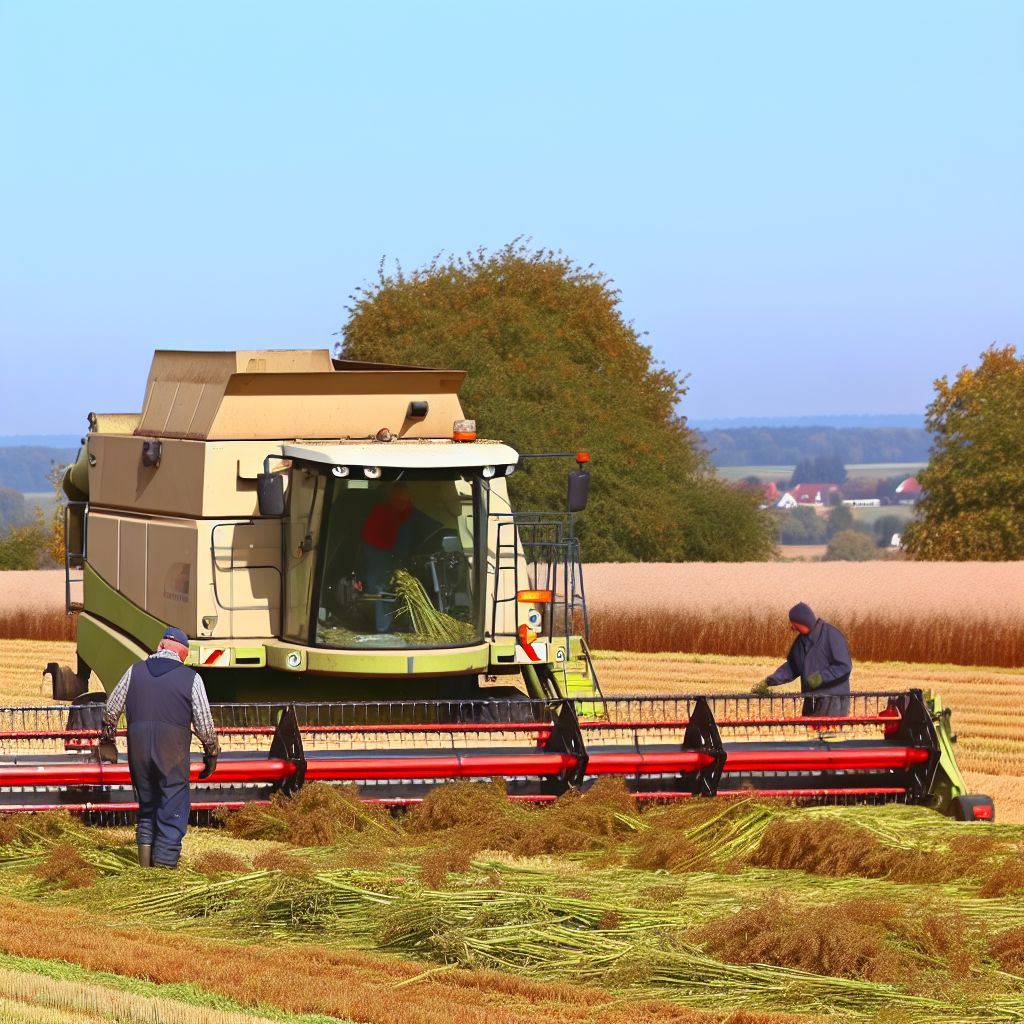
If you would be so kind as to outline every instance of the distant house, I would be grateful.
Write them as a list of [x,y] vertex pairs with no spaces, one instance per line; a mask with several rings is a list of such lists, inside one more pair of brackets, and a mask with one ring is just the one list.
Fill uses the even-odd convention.
[[923,493],[922,489],[916,477],[911,477],[902,481],[895,489],[896,500],[898,504],[915,504],[920,501]]
[[791,488],[787,493],[792,496],[795,504],[800,505],[822,506],[829,503],[830,497],[837,496],[840,492],[839,485],[831,483],[801,483]]
[[777,486],[774,482],[770,481],[760,485],[763,497],[763,507],[776,504],[781,496]]
[[798,502],[791,493],[787,491],[780,497],[776,504],[776,507],[782,509],[790,509],[798,507]]

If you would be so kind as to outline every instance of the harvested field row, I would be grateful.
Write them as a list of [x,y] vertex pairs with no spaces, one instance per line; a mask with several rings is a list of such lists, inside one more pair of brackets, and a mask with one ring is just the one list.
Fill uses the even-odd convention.
[[[46,961],[0,955],[0,962],[18,965],[22,969],[0,968],[0,1021],[10,1020],[35,1024],[83,1024],[116,1021],[120,1024],[267,1024],[280,1019],[198,1005],[166,996],[145,994],[138,989],[159,989],[142,984],[112,987],[110,976],[99,976],[65,966],[48,965]],[[297,1024],[301,1024],[302,1017],[290,1017]],[[51,977],[55,973],[72,977]],[[223,1003],[225,998],[213,997]]]
[[[904,1023],[1016,1021],[1024,1008],[1024,873],[1019,869],[1024,830],[1005,825],[965,829],[918,808],[796,808],[765,801],[700,801],[642,809],[611,780],[582,796],[569,796],[542,810],[506,802],[499,786],[465,783],[442,788],[402,820],[382,814],[373,828],[352,792],[311,785],[295,798],[228,816],[228,833],[193,829],[180,872],[145,872],[132,865],[131,832],[87,829],[55,814],[7,823],[0,841],[0,873],[10,898],[0,903],[0,948],[25,956],[59,956],[84,966],[162,982],[187,980],[246,1005],[338,1014],[369,1022],[527,1021],[540,1013],[554,1021],[710,1021],[731,1010],[730,1023],[765,1021],[784,1009],[866,1022],[886,1013]],[[224,942],[240,935],[257,946]]]
[[[567,983],[540,983],[482,970],[439,971],[391,957],[305,945],[287,950],[192,937],[139,927],[104,927],[85,911],[6,900],[0,903],[0,949],[31,957],[55,956],[90,969],[168,984],[197,984],[247,1006],[273,1005],[293,1014],[313,1013],[377,1024],[534,1024],[539,1015],[555,1024],[631,1024],[638,1019],[678,1024],[712,1024],[722,1017],[660,1002],[641,1000],[628,1007],[612,994]],[[729,1018],[733,1024],[795,1024],[796,1017],[758,1014]]]

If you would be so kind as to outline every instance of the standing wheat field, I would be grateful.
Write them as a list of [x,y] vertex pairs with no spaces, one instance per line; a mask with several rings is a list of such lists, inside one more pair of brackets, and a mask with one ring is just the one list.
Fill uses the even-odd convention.
[[849,638],[855,660],[929,662],[1014,668],[1024,666],[1024,563],[943,563],[883,562],[875,563],[760,563],[592,564],[584,572],[590,611],[592,645],[600,648],[649,652],[669,651],[707,654],[766,655],[786,644],[788,608],[805,600],[820,616],[838,625]]

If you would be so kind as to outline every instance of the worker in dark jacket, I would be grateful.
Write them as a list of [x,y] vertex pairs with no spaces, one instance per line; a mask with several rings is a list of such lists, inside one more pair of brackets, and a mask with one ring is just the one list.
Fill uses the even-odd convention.
[[182,664],[188,656],[189,638],[180,628],[168,627],[155,654],[129,668],[108,698],[103,718],[103,744],[113,743],[117,721],[123,711],[127,720],[129,769],[139,805],[136,831],[139,861],[143,867],[176,868],[190,813],[189,783],[191,731],[193,727],[204,748],[204,768],[198,777],[203,780],[213,774],[220,750],[204,685],[198,673]]
[[806,603],[800,602],[789,611],[790,625],[798,634],[791,647],[786,662],[753,689],[755,693],[767,693],[769,687],[785,684],[799,678],[802,692],[809,695],[804,700],[802,712],[803,716],[845,716],[849,714],[852,663],[846,639],[838,628],[818,618]]

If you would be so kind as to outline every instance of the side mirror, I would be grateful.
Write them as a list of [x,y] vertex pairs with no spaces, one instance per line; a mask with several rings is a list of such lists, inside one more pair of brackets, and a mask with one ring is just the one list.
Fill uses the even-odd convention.
[[590,477],[589,473],[581,470],[572,472],[568,475],[567,502],[568,513],[574,513],[581,512],[586,508],[588,497]]
[[257,492],[259,512],[262,517],[282,517],[285,511],[284,492],[284,474],[264,472],[257,475]]

